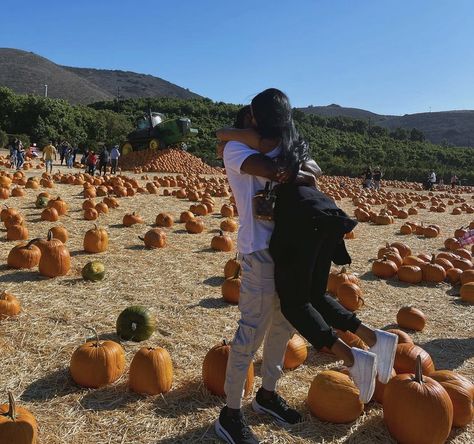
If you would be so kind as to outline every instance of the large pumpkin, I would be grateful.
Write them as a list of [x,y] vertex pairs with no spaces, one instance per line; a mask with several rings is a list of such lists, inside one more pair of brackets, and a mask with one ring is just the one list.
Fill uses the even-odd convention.
[[415,370],[417,357],[421,357],[421,362],[423,374],[428,375],[435,371],[435,367],[431,357],[425,350],[415,344],[407,343],[402,343],[397,345],[394,363],[394,368],[397,374],[404,373],[413,373]]
[[13,295],[4,291],[0,296],[0,320],[15,316],[19,314],[21,310],[20,303],[17,298]]
[[349,423],[355,421],[362,413],[365,405],[360,401],[359,396],[360,392],[351,379],[346,374],[332,370],[326,370],[317,374],[312,383],[308,393],[307,403],[310,411],[313,415],[325,421],[335,423]]
[[440,383],[447,392],[453,404],[453,427],[464,427],[470,424],[474,418],[474,408],[473,404],[474,400],[474,385],[466,378],[459,374],[449,370],[439,370],[430,374],[430,377]]
[[92,329],[96,338],[94,341],[89,341],[75,350],[71,358],[70,365],[70,372],[73,379],[80,386],[92,388],[98,388],[114,382],[123,374],[125,367],[125,354],[121,345],[112,341],[100,341],[96,331]]
[[41,251],[34,243],[38,240],[33,238],[28,244],[22,243],[11,249],[8,255],[7,262],[8,266],[12,268],[19,269],[30,269],[36,267],[39,263],[41,255]]
[[37,241],[36,244],[41,250],[41,255],[39,263],[39,273],[44,276],[49,277],[53,277],[65,275],[69,272],[71,266],[70,255],[68,250],[60,240],[54,239],[51,231],[49,231],[47,239]]
[[233,242],[231,238],[227,235],[220,231],[219,235],[214,236],[211,241],[211,248],[218,251],[222,251],[227,252],[233,250]]
[[307,357],[307,348],[305,340],[298,334],[294,334],[292,338],[288,341],[286,351],[284,357],[283,367],[286,369],[294,369],[303,364]]
[[124,340],[130,340],[138,342],[148,339],[154,333],[156,326],[156,320],[150,310],[142,306],[130,306],[121,312],[117,320],[116,325],[117,335]]
[[385,388],[383,403],[383,413],[384,421],[391,435],[399,442],[409,444],[443,444],[449,436],[453,420],[453,405],[446,390],[436,381],[429,377],[423,376],[421,368],[421,359],[417,358],[416,371],[415,375],[408,373],[400,374],[392,378]]
[[[224,386],[226,374],[227,363],[231,346],[224,340],[223,342],[211,348],[206,355],[203,362],[202,371],[203,383],[212,394],[220,396],[225,396]],[[244,389],[245,397],[252,392],[254,380],[254,369],[253,362],[251,362],[247,372],[247,377]]]
[[173,377],[173,367],[169,353],[164,349],[160,347],[153,348],[143,347],[135,355],[130,365],[129,380],[130,389],[135,392],[144,394],[155,395],[168,392],[171,389]]
[[83,242],[84,250],[89,253],[99,253],[107,251],[108,248],[109,238],[108,234],[106,230],[102,228],[98,228],[96,224],[94,224],[94,228],[88,230],[85,234]]
[[38,426],[35,418],[27,409],[16,406],[16,402],[11,392],[9,392],[8,395],[9,403],[7,404],[0,405],[0,443],[5,444],[36,444],[37,440]]

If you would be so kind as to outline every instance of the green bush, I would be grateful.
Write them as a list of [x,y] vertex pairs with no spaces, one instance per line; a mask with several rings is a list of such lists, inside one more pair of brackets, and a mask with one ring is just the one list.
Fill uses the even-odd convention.
[[9,139],[7,133],[4,131],[0,129],[0,148],[5,148],[8,143]]

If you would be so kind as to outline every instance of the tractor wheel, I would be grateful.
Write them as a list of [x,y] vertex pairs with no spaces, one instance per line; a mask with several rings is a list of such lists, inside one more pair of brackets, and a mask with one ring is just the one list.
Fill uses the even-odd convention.
[[154,138],[150,140],[148,144],[148,148],[152,150],[156,150],[160,148],[160,143],[158,139]]
[[126,155],[132,152],[133,152],[133,148],[131,143],[127,141],[128,142],[123,143],[121,149],[121,153],[122,155]]

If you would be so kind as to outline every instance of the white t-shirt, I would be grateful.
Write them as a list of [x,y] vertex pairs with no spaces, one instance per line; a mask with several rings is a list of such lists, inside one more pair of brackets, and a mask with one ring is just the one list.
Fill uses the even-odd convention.
[[437,182],[436,181],[436,175],[433,171],[430,176],[430,181],[433,183]]
[[120,153],[118,149],[114,148],[113,147],[110,153],[110,158],[113,160],[115,160],[119,158],[120,157]]
[[[253,216],[253,197],[257,191],[264,189],[266,182],[270,179],[250,175],[242,172],[241,167],[244,161],[250,156],[259,153],[241,142],[231,141],[226,144],[223,158],[229,183],[235,198],[237,208],[239,215],[239,228],[237,242],[237,248],[240,254],[248,254],[268,248],[270,240],[274,227],[274,222],[258,220]],[[277,147],[266,156],[273,158],[278,156],[281,148]]]

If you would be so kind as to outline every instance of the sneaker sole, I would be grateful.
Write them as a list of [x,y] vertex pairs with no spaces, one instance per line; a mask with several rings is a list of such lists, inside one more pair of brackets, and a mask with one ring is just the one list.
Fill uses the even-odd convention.
[[256,398],[254,398],[251,404],[253,409],[255,413],[260,414],[269,414],[280,426],[287,427],[291,425],[290,423],[289,423],[273,411],[262,406],[257,402]]
[[218,418],[215,422],[214,426],[216,434],[227,443],[230,444],[236,444],[234,440],[232,438],[222,426],[219,421],[219,419]]

